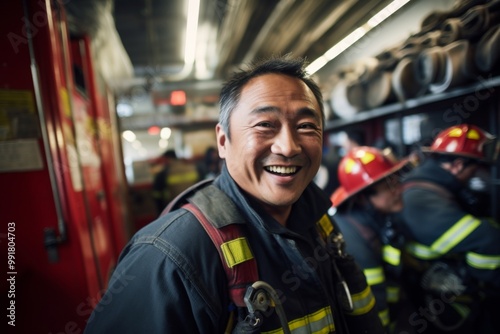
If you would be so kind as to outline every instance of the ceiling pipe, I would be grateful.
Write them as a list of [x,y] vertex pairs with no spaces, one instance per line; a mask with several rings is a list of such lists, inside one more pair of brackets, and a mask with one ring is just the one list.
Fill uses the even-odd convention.
[[244,0],[239,1],[233,0],[229,0],[226,8],[228,9],[223,21],[221,29],[220,42],[218,46],[219,60],[216,72],[220,72],[224,65],[231,64],[236,51],[234,47],[240,45],[251,17],[251,14],[255,11],[256,1]]
[[184,53],[184,64],[182,69],[180,72],[173,74],[161,76],[161,80],[166,81],[179,81],[187,79],[191,74],[193,72],[194,64],[196,57],[196,53],[197,33],[199,17],[200,5],[200,0],[188,0],[187,10],[186,31]]
[[304,33],[303,26],[311,26],[310,19],[314,14],[318,6],[316,2],[308,1],[300,1],[295,4],[295,8],[288,13],[288,15],[284,16],[278,27],[275,31],[268,35],[267,42],[269,46],[262,50],[263,54],[280,54],[286,52],[292,52],[297,56],[299,56],[290,45],[294,45],[300,35]]
[[158,45],[158,37],[154,29],[153,23],[153,7],[152,0],[145,0],[145,7],[144,12],[147,35],[149,41],[149,45],[148,56],[152,58],[150,58],[150,66],[156,66],[159,62],[159,55],[158,48],[154,46]]
[[295,0],[281,0],[276,6],[274,10],[271,14],[268,19],[263,26],[258,35],[255,39],[242,62],[242,63],[246,64],[251,62],[255,57],[257,53],[261,48],[263,44],[269,36],[272,30],[283,16],[285,15],[295,2]]
[[336,8],[328,14],[326,18],[321,21],[319,25],[309,31],[301,37],[299,43],[295,43],[299,46],[293,51],[299,54],[303,54],[309,49],[312,44],[316,42],[355,4],[358,0],[351,0],[347,1],[344,1],[334,7]]

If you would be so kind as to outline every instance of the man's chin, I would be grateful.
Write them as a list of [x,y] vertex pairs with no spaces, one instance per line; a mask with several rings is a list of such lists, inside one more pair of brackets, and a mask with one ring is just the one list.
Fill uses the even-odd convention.
[[268,205],[272,205],[278,207],[287,207],[292,205],[297,201],[300,196],[301,195],[295,194],[291,195],[288,191],[288,193],[278,192],[278,193],[271,195],[273,196],[266,196],[265,201]]

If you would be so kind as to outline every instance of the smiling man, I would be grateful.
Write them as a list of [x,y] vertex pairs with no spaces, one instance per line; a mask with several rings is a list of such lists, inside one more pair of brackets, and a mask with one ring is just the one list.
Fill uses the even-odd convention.
[[[220,116],[216,131],[219,156],[225,161],[220,174],[212,183],[199,185],[168,208],[168,212],[136,234],[123,251],[107,292],[89,318],[86,333],[212,333],[237,332],[310,333],[383,333],[382,327],[374,308],[374,299],[363,275],[348,255],[342,253],[339,244],[331,244],[328,233],[339,233],[326,213],[331,205],[328,196],[311,181],[320,167],[324,121],[320,88],[305,74],[303,60],[280,57],[267,60],[235,75],[222,87],[220,98]],[[124,274],[129,278],[127,287],[116,294],[114,288]],[[273,301],[266,303],[252,294],[258,286],[262,294]],[[223,242],[212,241],[214,231],[223,236]],[[229,227],[237,227],[239,232],[227,233]],[[253,280],[243,282],[240,275]],[[250,284],[246,299],[242,295]],[[253,269],[238,269],[251,265]]]
[[225,126],[225,119],[216,127],[220,156],[225,160],[229,173],[237,184],[248,194],[260,202],[266,212],[281,224],[285,226],[292,207],[316,174],[321,160],[323,132],[323,123],[321,103],[305,82],[297,78],[272,73],[250,79],[241,91],[241,96],[228,121],[229,126]]

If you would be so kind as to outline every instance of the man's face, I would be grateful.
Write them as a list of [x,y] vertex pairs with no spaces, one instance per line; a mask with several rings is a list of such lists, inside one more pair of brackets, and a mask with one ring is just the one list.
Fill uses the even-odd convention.
[[403,209],[402,193],[401,184],[399,178],[395,174],[386,178],[373,186],[375,194],[370,196],[369,199],[374,208],[378,211],[386,214],[398,212]]
[[470,164],[465,166],[455,175],[461,182],[465,184],[466,183],[474,176],[476,172],[479,168],[479,164]]
[[452,162],[447,164],[443,164],[445,169],[449,170],[460,182],[464,184],[468,182],[470,178],[472,178],[479,167],[479,164],[473,163],[466,164],[463,159],[457,158]]
[[219,124],[216,129],[220,157],[225,159],[229,173],[241,188],[260,202],[268,210],[288,208],[297,200],[318,171],[321,159],[322,147],[322,121],[320,107],[311,90],[299,79],[277,74],[266,74],[250,80],[242,89],[240,101],[230,117],[230,142]]

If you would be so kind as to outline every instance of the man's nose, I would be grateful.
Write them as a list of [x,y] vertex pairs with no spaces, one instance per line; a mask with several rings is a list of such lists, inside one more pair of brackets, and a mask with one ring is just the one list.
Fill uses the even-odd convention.
[[301,152],[301,147],[298,140],[297,133],[288,127],[282,127],[280,131],[276,137],[274,142],[272,146],[272,151],[273,153],[282,155],[287,157],[291,157],[296,155]]

